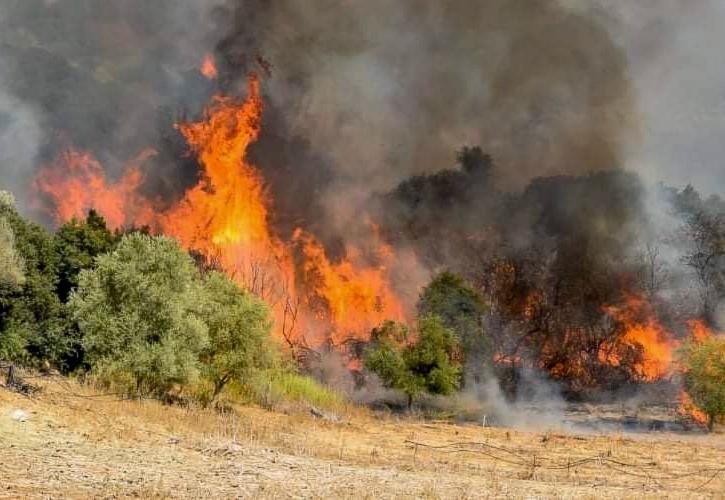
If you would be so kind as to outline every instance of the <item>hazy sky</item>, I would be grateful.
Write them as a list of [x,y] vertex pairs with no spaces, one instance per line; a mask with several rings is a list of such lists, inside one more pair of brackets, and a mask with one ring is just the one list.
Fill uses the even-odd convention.
[[[641,137],[635,139],[629,147],[628,167],[640,171],[652,180],[660,180],[677,185],[690,183],[705,193],[725,193],[725,63],[721,54],[725,43],[725,0],[596,0],[585,7],[601,17],[616,41],[624,46],[630,63],[630,71],[641,118]],[[581,8],[582,1],[570,0],[574,8]]]

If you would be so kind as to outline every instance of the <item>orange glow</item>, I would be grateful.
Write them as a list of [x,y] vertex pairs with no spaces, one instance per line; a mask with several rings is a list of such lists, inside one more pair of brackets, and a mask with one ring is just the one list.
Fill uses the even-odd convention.
[[[371,248],[364,251],[349,245],[339,262],[331,262],[324,248],[314,236],[297,229],[291,242],[283,242],[270,226],[269,220],[272,201],[258,170],[246,161],[246,148],[259,137],[263,107],[260,95],[260,83],[256,77],[250,77],[246,100],[219,96],[215,98],[200,121],[176,125],[201,165],[200,180],[168,209],[153,211],[151,203],[137,192],[144,178],[139,167],[142,160],[136,161],[116,183],[107,182],[102,166],[88,154],[68,153],[39,173],[35,183],[36,190],[50,198],[54,205],[56,219],[61,222],[73,217],[84,217],[89,208],[96,208],[113,228],[131,225],[147,225],[155,232],[175,237],[185,248],[197,251],[215,263],[238,282],[256,293],[271,304],[275,313],[277,334],[314,345],[329,339],[336,343],[352,338],[367,339],[371,329],[387,319],[404,320],[403,307],[393,290],[387,269],[397,262],[393,249],[379,239],[377,228],[372,227]],[[290,315],[294,316],[294,331],[290,331]]]
[[213,57],[211,54],[207,54],[203,59],[202,64],[200,68],[200,72],[208,79],[212,80],[218,78],[218,71]]
[[683,416],[687,416],[691,418],[696,422],[704,426],[708,424],[709,420],[706,414],[695,405],[688,394],[683,389],[679,395],[679,400],[678,413]]
[[693,339],[697,342],[702,342],[714,336],[713,331],[701,320],[694,319],[692,320],[688,320],[686,323],[689,329]]
[[[673,352],[677,344],[668,331],[659,323],[651,306],[645,299],[640,296],[626,293],[624,305],[604,307],[605,312],[618,322],[624,325],[625,333],[618,341],[618,343],[642,349],[642,360],[634,365],[634,369],[641,379],[645,381],[654,381],[670,373],[672,368]],[[622,360],[611,344],[607,341],[599,353],[599,360],[618,367]]]
[[[386,245],[381,245],[377,255],[382,263],[378,266],[371,266],[356,262],[360,257],[359,249],[348,247],[345,257],[337,263],[330,262],[323,247],[313,236],[299,229],[294,234],[293,240],[300,245],[303,258],[302,270],[312,298],[308,297],[307,302],[318,318],[334,326],[332,337],[333,341],[338,342],[348,338],[367,339],[371,329],[380,324],[386,319],[399,320],[404,319],[403,308],[397,297],[393,294],[384,265],[385,261],[392,258],[391,249]],[[321,297],[323,301],[317,301]]]
[[149,157],[155,155],[154,151],[149,149],[143,152],[132,162],[127,167],[125,172],[119,180],[114,183],[107,181],[105,173],[100,163],[87,152],[78,152],[71,150],[62,153],[57,160],[41,169],[33,183],[34,190],[45,194],[55,206],[53,214],[57,222],[61,223],[74,218],[81,219],[85,217],[89,208],[93,207],[102,213],[111,227],[116,228],[129,223],[136,219],[145,220],[149,215],[147,203],[136,193],[144,179],[139,166]]

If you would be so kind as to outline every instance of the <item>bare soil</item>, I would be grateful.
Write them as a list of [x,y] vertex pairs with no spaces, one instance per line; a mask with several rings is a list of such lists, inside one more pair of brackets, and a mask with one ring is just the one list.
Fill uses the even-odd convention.
[[0,498],[556,498],[725,498],[725,435],[655,433],[643,434],[572,434],[554,429],[540,432],[418,421],[351,407],[340,415],[340,421],[312,415],[308,408],[288,408],[285,412],[238,406],[227,412],[167,406],[155,401],[130,401],[103,394],[60,377],[39,380],[42,390],[30,398],[0,387]]

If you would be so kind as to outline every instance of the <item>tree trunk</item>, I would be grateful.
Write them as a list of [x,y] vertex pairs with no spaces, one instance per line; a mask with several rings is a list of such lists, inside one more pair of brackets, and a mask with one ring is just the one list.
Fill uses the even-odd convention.
[[412,410],[413,396],[412,394],[407,394],[407,410],[409,414]]
[[715,420],[714,415],[708,415],[708,419],[707,426],[709,432],[712,432],[714,428],[714,424]]

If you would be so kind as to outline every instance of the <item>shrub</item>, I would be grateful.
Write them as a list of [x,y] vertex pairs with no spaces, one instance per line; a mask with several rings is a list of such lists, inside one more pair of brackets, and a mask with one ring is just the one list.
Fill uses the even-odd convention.
[[208,344],[208,329],[200,315],[201,290],[198,273],[191,258],[174,240],[135,233],[123,237],[115,251],[97,258],[96,265],[92,270],[80,271],[78,288],[71,294],[69,306],[82,334],[87,360],[98,375],[106,382],[119,384],[130,393],[165,395],[177,384],[183,384],[195,379],[199,371],[199,354]]
[[680,358],[685,370],[685,388],[695,405],[708,416],[708,427],[711,431],[716,418],[725,415],[725,339],[717,338],[711,338],[700,343],[692,342],[685,345],[680,354]]
[[14,250],[12,259],[23,263],[23,277],[19,282],[17,270],[9,274],[14,275],[15,285],[0,288],[0,341],[4,346],[1,355],[23,361],[48,361],[59,366],[72,348],[67,341],[65,334],[65,321],[63,307],[55,292],[57,277],[57,261],[50,234],[39,225],[26,221],[16,210],[12,196],[5,192],[0,192],[0,217],[4,222],[6,243],[11,231]]
[[269,308],[263,301],[252,294],[239,288],[234,282],[225,275],[218,272],[211,272],[205,277],[203,285],[202,316],[208,328],[209,342],[201,354],[203,376],[211,385],[211,392],[201,399],[207,404],[212,402],[229,382],[247,377],[255,370],[269,368],[272,364],[276,355],[269,336],[272,325]]
[[413,398],[422,392],[445,395],[450,394],[460,386],[461,365],[454,359],[458,348],[458,342],[451,330],[446,327],[440,317],[433,315],[419,318],[417,336],[415,342],[409,343],[409,335],[407,327],[393,322],[387,322],[379,328],[372,331],[372,345],[366,353],[365,366],[378,375],[386,386],[403,391],[408,397],[408,409],[412,406]]
[[486,337],[482,322],[482,317],[486,310],[483,300],[477,291],[467,285],[461,276],[449,272],[443,272],[438,275],[424,288],[417,305],[419,316],[434,315],[440,317],[446,327],[452,330],[459,340],[464,354],[469,362],[479,364],[476,368],[480,368],[482,362],[490,358],[491,350],[490,340]]
[[273,406],[282,402],[287,402],[307,404],[321,409],[332,410],[340,410],[344,408],[346,400],[343,394],[334,390],[312,378],[298,373],[289,368],[276,368],[265,371],[259,371],[251,378],[246,380],[241,384],[237,385],[237,395],[241,400],[267,407]]

